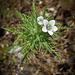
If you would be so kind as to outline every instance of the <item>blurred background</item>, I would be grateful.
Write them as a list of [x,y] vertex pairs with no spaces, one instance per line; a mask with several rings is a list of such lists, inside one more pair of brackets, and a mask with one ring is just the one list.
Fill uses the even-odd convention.
[[[69,27],[72,29],[63,30],[59,30],[60,33],[65,32],[59,36],[57,36],[59,37],[52,40],[57,42],[57,45],[54,46],[56,50],[57,50],[60,55],[62,62],[61,64],[60,62],[56,56],[56,55],[48,53],[47,54],[42,51],[41,52],[34,50],[36,57],[31,56],[33,55],[28,55],[31,57],[27,59],[27,61],[20,65],[21,59],[22,61],[22,55],[20,54],[16,56],[12,54],[14,53],[9,53],[9,51],[8,47],[10,47],[18,35],[14,34],[4,30],[3,28],[19,29],[18,28],[18,21],[20,21],[20,18],[14,12],[14,10],[16,10],[27,15],[32,11],[32,4],[33,0],[0,0],[0,75],[75,75],[75,0],[35,0],[36,10],[38,14],[42,14],[47,3],[46,17],[49,17],[55,19],[56,23],[61,23],[61,26],[64,27]],[[16,48],[15,51],[16,49],[18,50],[20,48]]]

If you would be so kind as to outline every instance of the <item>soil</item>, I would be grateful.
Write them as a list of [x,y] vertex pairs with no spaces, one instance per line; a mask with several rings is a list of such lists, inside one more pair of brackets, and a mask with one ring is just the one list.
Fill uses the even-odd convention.
[[[13,11],[14,10],[16,10],[22,13],[27,14],[31,11],[32,11],[32,0],[12,0],[14,1],[10,0],[6,0],[4,1],[0,1],[1,2],[0,7],[1,10],[0,15],[1,16],[0,19],[0,75],[75,75],[75,54],[74,56],[75,52],[75,14],[74,12],[75,10],[72,10],[72,12],[68,10],[64,10],[62,13],[62,9],[57,6],[59,6],[58,1],[59,0],[53,1],[55,2],[50,2],[50,0],[35,0],[36,6],[36,12],[37,10],[38,14],[41,14],[44,9],[46,5],[46,1],[47,3],[47,11],[46,16],[54,17],[54,18],[56,22],[57,23],[61,23],[61,26],[64,27],[69,27],[72,29],[60,30],[58,31],[62,33],[59,37],[52,40],[57,42],[57,45],[54,46],[57,51],[60,56],[62,62],[62,64],[54,53],[45,53],[42,51],[38,51],[34,50],[35,56],[34,58],[34,56],[30,54],[28,59],[27,60],[27,61],[22,64],[20,64],[20,63],[22,59],[18,58],[12,54],[10,54],[8,53],[9,49],[6,49],[10,46],[11,46],[14,41],[18,35],[11,33],[9,33],[3,29],[3,27],[8,28],[17,29],[18,21],[20,20],[17,16]],[[16,62],[15,60],[14,58],[16,58]],[[61,32],[64,31],[64,33]]]

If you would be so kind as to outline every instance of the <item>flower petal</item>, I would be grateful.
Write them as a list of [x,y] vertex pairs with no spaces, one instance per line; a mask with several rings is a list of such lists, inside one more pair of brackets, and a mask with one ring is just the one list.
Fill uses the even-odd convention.
[[41,25],[44,23],[41,21],[39,21],[38,24]]
[[37,16],[37,21],[41,20],[39,19],[43,20],[44,19],[43,16],[39,16],[38,18]]
[[45,26],[48,24],[48,20],[46,19],[45,20],[44,18],[43,23]]
[[45,19],[41,16],[40,16],[38,17],[37,18],[37,23],[40,25],[44,24],[43,23],[43,19]]
[[51,20],[50,22],[49,20],[49,24],[52,26],[56,25],[55,24],[55,20]]
[[54,33],[56,31],[59,29],[55,26],[54,25],[52,29]]
[[43,32],[47,32],[46,26],[43,26],[42,30]]
[[48,31],[49,34],[52,35],[53,35],[53,32],[52,31]]

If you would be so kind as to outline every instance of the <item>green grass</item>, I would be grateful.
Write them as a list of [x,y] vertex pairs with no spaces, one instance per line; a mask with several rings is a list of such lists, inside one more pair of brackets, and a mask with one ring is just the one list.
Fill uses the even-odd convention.
[[[34,57],[35,55],[33,51],[34,49],[39,50],[39,51],[43,49],[43,51],[47,52],[51,52],[49,53],[53,52],[58,58],[60,61],[60,57],[59,54],[55,51],[57,50],[53,50],[52,46],[57,44],[57,43],[52,41],[52,40],[54,37],[49,35],[50,34],[42,32],[42,26],[38,25],[37,20],[38,15],[35,8],[35,3],[33,0],[33,7],[32,5],[33,11],[27,15],[21,13],[17,11],[15,11],[15,12],[20,19],[21,19],[22,23],[21,24],[19,20],[19,24],[18,27],[20,31],[15,30],[6,28],[3,29],[7,30],[12,33],[19,34],[19,35],[15,41],[15,44],[12,45],[17,46],[18,46],[18,45],[22,47],[21,51],[24,55],[24,57],[22,61],[23,63],[24,61],[25,60],[26,60],[30,52]],[[46,7],[43,13],[43,17],[45,17],[46,9],[48,7]],[[21,42],[21,44],[18,43]],[[63,29],[62,27],[61,29]],[[51,39],[49,39],[50,37]]]

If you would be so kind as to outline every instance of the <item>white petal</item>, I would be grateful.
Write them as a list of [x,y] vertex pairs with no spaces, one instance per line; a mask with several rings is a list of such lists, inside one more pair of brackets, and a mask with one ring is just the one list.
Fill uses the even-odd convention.
[[49,20],[49,24],[52,26],[56,25],[55,24],[55,20],[51,20],[50,22]]
[[43,20],[44,19],[43,16],[39,16],[38,18],[37,16],[37,21],[41,20],[39,19]]
[[40,16],[38,17],[37,18],[37,23],[40,25],[44,24],[43,23],[43,19],[45,19],[41,16]]
[[53,35],[53,32],[52,31],[48,31],[49,34],[52,35]]
[[41,21],[39,21],[38,24],[41,25],[44,23]]
[[57,31],[59,29],[55,26],[53,26],[52,30],[53,28],[53,32]]
[[45,26],[48,24],[48,20],[46,19],[45,20],[44,18],[43,23]]
[[43,32],[47,32],[46,26],[43,26],[42,30]]

